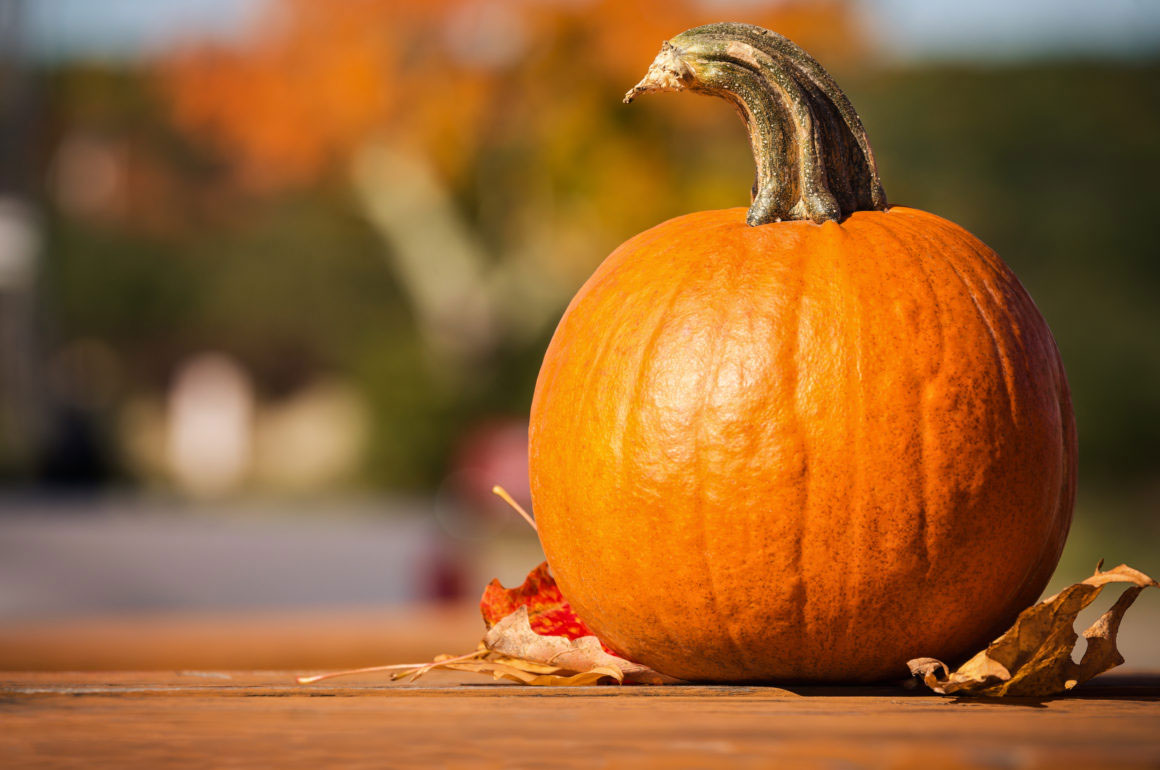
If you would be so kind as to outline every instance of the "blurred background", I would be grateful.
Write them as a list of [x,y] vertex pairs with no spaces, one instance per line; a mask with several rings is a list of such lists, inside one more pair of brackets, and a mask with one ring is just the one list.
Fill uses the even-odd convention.
[[[1020,276],[1057,335],[1073,389],[1081,446],[1079,502],[1072,536],[1052,589],[1088,576],[1099,557],[1160,573],[1160,240],[1160,5],[1139,0],[934,3],[921,0],[342,0],[0,0],[0,667],[329,666],[390,662],[390,656],[471,649],[481,627],[470,606],[491,576],[515,583],[542,558],[532,531],[489,492],[496,482],[527,506],[526,416],[542,352],[567,301],[604,256],[627,237],[682,212],[747,204],[753,164],[741,124],[726,106],[688,96],[619,102],[643,73],[664,38],[702,22],[742,19],[780,31],[813,53],[844,86],[866,123],[889,198],[956,220],[996,249]],[[1160,600],[1146,593],[1124,627],[1128,662],[1160,666]]]

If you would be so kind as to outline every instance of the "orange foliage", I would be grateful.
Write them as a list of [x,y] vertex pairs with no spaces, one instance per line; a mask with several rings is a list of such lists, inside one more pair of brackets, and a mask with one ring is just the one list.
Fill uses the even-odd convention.
[[187,51],[164,64],[164,74],[177,122],[192,133],[212,136],[229,155],[240,161],[248,182],[260,185],[300,180],[318,172],[331,151],[358,141],[387,120],[394,97],[394,79],[383,75],[397,69],[397,45],[390,26],[381,23],[390,2],[348,2],[342,14],[311,0],[287,0],[274,8],[244,49],[202,48]]
[[245,186],[261,189],[306,182],[367,141],[384,136],[423,152],[444,173],[455,177],[473,156],[489,123],[501,122],[515,101],[531,99],[540,102],[534,112],[582,103],[594,84],[613,80],[620,90],[635,81],[655,54],[656,43],[690,26],[737,16],[785,33],[831,61],[860,53],[859,36],[846,2],[789,2],[763,8],[716,3],[709,8],[688,0],[598,0],[594,3],[538,2],[481,3],[470,0],[345,0],[340,5],[314,0],[276,0],[241,47],[191,47],[161,62],[160,75],[178,125],[189,133],[211,140],[235,165]]
[[861,37],[847,3],[824,0],[819,2],[745,3],[720,3],[673,2],[666,0],[600,0],[584,17],[599,53],[598,60],[618,79],[635,82],[656,54],[659,47],[657,41],[668,39],[686,29],[708,23],[727,21],[743,21],[775,30],[830,63],[862,54]]

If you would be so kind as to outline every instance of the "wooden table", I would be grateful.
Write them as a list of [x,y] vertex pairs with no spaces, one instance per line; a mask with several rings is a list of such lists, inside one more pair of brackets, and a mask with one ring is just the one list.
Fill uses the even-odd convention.
[[1160,768],[1160,674],[1111,672],[1066,697],[1044,701],[984,701],[942,697],[903,687],[793,688],[690,686],[644,687],[528,688],[452,672],[432,674],[415,684],[398,684],[374,674],[299,686],[291,672],[184,671],[143,673],[0,673],[0,767],[476,767],[578,767],[1005,768]]

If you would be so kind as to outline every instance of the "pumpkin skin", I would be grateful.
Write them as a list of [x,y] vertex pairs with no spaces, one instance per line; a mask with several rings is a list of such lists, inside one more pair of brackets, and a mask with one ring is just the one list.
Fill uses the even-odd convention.
[[919,210],[896,206],[884,211],[857,211],[840,222],[795,221],[749,227],[745,209],[701,212],[673,219],[632,238],[609,256],[571,302],[547,350],[531,408],[530,479],[540,538],[558,584],[580,618],[621,654],[672,676],[695,681],[869,681],[906,676],[906,660],[924,655],[953,662],[988,642],[1039,596],[1058,561],[1072,516],[1077,442],[1067,383],[1053,336],[1026,291],[995,253],[958,225]]

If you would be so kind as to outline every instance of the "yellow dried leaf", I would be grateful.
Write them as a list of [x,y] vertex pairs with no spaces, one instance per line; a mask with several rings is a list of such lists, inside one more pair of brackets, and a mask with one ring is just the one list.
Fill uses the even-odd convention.
[[415,681],[430,671],[452,670],[491,675],[496,680],[504,679],[522,684],[536,686],[577,686],[598,684],[604,682],[644,684],[664,684],[678,681],[660,674],[644,666],[606,653],[594,635],[573,640],[563,636],[542,636],[532,630],[526,605],[517,611],[495,623],[475,651],[460,656],[442,655],[427,663],[381,666],[298,678],[300,683],[310,683],[335,676],[390,671],[392,680]]
[[[1116,636],[1123,616],[1143,588],[1159,585],[1152,578],[1126,565],[1121,565],[1107,571],[1101,571],[1102,561],[1092,576],[1023,611],[1009,630],[953,672],[941,661],[931,658],[916,658],[908,662],[912,674],[920,676],[928,687],[941,694],[1043,697],[1062,693],[1089,679],[1122,663],[1123,659],[1116,646]],[[1114,605],[1083,633],[1089,644],[1079,664],[1072,661],[1072,653],[1079,638],[1073,627],[1074,619],[1111,583],[1130,584]]]
[[493,625],[482,640],[485,647],[495,653],[524,661],[534,662],[556,667],[562,670],[579,673],[605,671],[618,682],[628,682],[644,684],[659,684],[677,681],[640,664],[606,653],[596,635],[572,639],[562,636],[547,636],[538,634],[532,629],[527,608],[522,606]]
[[400,675],[413,681],[429,671],[443,669],[489,674],[496,680],[504,679],[522,684],[536,686],[576,686],[596,684],[605,678],[619,682],[623,680],[623,675],[618,669],[611,667],[595,667],[586,671],[575,673],[530,661],[502,657],[468,660],[454,659],[447,662],[434,662],[416,667]]
[[518,668],[529,673],[536,674],[555,674],[562,670],[558,667],[528,660],[501,655],[493,653],[489,655],[488,659]]

